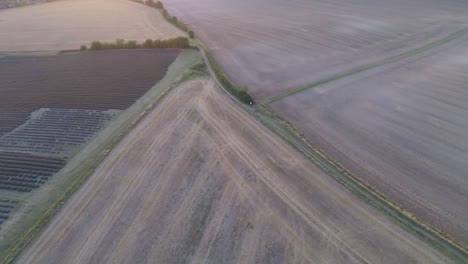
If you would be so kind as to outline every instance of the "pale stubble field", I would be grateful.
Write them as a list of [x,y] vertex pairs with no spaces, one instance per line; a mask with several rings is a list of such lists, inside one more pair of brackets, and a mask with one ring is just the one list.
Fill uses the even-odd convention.
[[445,263],[450,261],[426,244],[397,226],[383,215],[361,201],[250,116],[217,90],[210,79],[193,80],[177,87],[127,135],[82,187],[70,200],[19,259],[17,263],[227,263]]

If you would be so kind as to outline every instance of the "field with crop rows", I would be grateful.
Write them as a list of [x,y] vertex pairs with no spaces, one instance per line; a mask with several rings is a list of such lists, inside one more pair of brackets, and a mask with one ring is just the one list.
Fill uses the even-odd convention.
[[236,105],[216,88],[213,81],[199,78],[176,87],[123,139],[27,250],[18,258],[18,263],[297,263],[451,263],[445,257],[396,225],[379,212],[361,201]]
[[166,3],[168,10],[190,26],[213,54],[223,70],[237,85],[248,85],[250,93],[256,99],[260,99],[302,86],[337,73],[403,52],[444,37],[468,26],[468,2],[461,0],[389,0],[385,1],[365,0],[299,0],[295,1],[273,0],[198,0],[171,0]]
[[295,94],[271,104],[272,108],[283,117],[297,127],[318,146],[333,157],[354,174],[395,200],[409,210],[466,245],[468,244],[468,106],[468,35],[430,51],[398,62],[373,69]]
[[114,117],[122,111],[118,110],[93,110],[71,109],[52,109],[42,108],[33,112],[27,122],[0,138],[0,150],[24,152],[32,153],[50,156],[69,157],[81,146],[87,142],[99,131]]
[[[33,195],[32,191],[50,182],[52,177],[62,169],[68,161],[103,129],[108,123],[138,100],[164,76],[168,67],[182,51],[174,49],[164,50],[120,50],[57,54],[5,54],[0,57],[0,126],[0,195],[4,198],[20,198],[28,207],[35,202],[27,200]],[[2,215],[2,208],[0,203],[0,224],[8,219],[8,214]],[[16,217],[14,223],[21,222],[21,217]],[[1,249],[6,244],[1,240]]]
[[48,181],[50,177],[61,169],[65,163],[64,159],[40,156],[18,152],[0,152],[0,189],[23,192],[29,192]]
[[12,130],[24,122],[31,113],[41,108],[84,109],[98,110],[117,109],[124,110],[154,85],[157,81],[163,77],[168,66],[181,51],[175,50],[115,50],[47,56],[6,56],[0,59],[0,78],[2,82],[0,86],[0,135]]
[[144,6],[127,0],[68,0],[64,1],[57,1],[45,4],[10,9],[0,10],[0,51],[28,51],[51,50],[78,49],[83,44],[89,44],[93,41],[101,41],[112,42],[119,38],[130,40],[143,41],[148,38],[155,39],[166,39],[181,36],[182,32],[165,21],[160,13]]
[[16,209],[18,202],[14,200],[0,200],[0,226],[7,220],[12,212]]

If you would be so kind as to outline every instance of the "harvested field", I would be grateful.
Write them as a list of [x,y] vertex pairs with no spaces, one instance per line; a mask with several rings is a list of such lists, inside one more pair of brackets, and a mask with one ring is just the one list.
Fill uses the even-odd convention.
[[369,206],[363,203],[250,116],[217,90],[211,80],[202,79],[188,82],[176,88],[116,146],[87,182],[74,195],[43,232],[19,258],[17,263],[200,263],[449,263],[446,259],[433,249],[406,232]]
[[213,54],[221,67],[236,84],[249,86],[249,93],[257,99],[261,99],[296,88],[344,71],[393,56],[445,37],[468,26],[468,2],[463,0],[394,0],[382,1],[360,0],[301,0],[295,1],[273,0],[198,0],[173,0],[164,1],[170,12],[188,24]]
[[0,59],[0,77],[2,81],[0,85],[0,135],[12,130],[24,122],[31,113],[41,108],[88,109],[102,110],[115,109],[125,110],[153,86],[156,82],[162,78],[171,62],[176,58],[180,51],[176,49],[169,50],[122,50],[98,51],[48,56],[7,56]]
[[51,50],[78,49],[83,44],[88,44],[96,40],[109,42],[114,41],[118,38],[141,41],[149,38],[154,39],[166,39],[179,36],[183,33],[166,22],[160,13],[144,6],[127,0],[67,0],[32,6],[5,10],[0,10],[0,51],[28,51]]
[[463,244],[468,246],[468,164],[468,88],[468,35],[432,50],[404,60],[353,75],[285,98],[270,105],[274,111],[294,125],[313,142],[355,175],[382,192],[416,215],[448,234]]

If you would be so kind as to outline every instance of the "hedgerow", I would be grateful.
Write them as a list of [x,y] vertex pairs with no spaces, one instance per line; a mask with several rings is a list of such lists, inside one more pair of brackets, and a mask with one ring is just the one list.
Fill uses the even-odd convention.
[[84,51],[87,50],[99,50],[122,49],[140,49],[144,48],[148,49],[171,48],[181,48],[183,49],[190,48],[189,40],[185,37],[177,37],[172,39],[160,40],[156,40],[148,39],[142,43],[138,43],[137,41],[126,41],[122,39],[118,39],[114,42],[107,42],[93,41],[89,48],[85,45],[81,46],[80,50]]

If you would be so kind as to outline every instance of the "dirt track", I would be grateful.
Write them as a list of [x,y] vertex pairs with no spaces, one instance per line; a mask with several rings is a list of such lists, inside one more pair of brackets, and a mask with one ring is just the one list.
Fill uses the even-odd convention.
[[403,230],[362,202],[317,168],[218,92],[210,80],[195,80],[178,87],[117,146],[91,177],[71,199],[19,259],[19,263],[225,263],[448,263],[445,259],[432,249]]
[[145,6],[126,0],[67,0],[44,4],[4,10],[0,10],[0,51],[26,51],[49,50],[78,49],[80,45],[87,44],[97,40],[113,42],[118,38],[141,41],[149,38],[156,39],[164,39],[176,37],[182,34],[179,30],[167,23],[158,12]]

